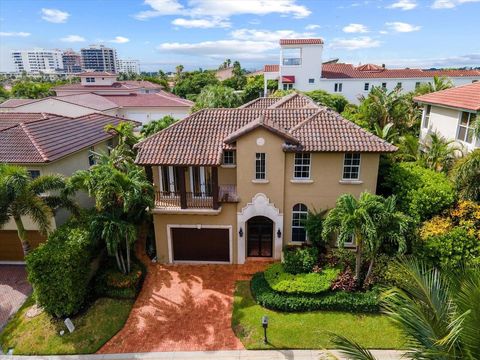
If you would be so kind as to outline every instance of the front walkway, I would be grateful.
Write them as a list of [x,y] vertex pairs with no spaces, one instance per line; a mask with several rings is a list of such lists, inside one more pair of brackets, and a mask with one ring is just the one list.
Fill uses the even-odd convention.
[[263,270],[266,262],[254,262],[243,265],[169,265],[149,264],[148,274],[140,294],[123,329],[100,349],[98,353],[127,353],[164,351],[227,350],[243,349],[243,345],[234,334],[231,326],[234,286],[236,281],[249,279],[253,273]]
[[31,287],[26,278],[26,273],[24,265],[0,265],[0,330],[5,326],[10,316],[14,314],[20,307],[31,292]]

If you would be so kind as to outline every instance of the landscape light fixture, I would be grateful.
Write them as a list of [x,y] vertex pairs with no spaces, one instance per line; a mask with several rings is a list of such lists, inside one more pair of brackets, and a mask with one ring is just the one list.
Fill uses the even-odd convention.
[[282,233],[280,229],[281,228],[278,228],[277,233],[277,237],[280,238],[281,238]]
[[243,231],[242,227],[240,227],[239,234],[240,237],[243,237]]
[[263,316],[262,319],[262,326],[264,330],[264,344],[268,344],[267,334],[268,322],[268,316]]

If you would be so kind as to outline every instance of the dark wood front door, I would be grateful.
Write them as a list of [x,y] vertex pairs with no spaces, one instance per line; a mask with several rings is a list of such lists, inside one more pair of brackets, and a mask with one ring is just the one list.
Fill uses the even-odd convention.
[[266,217],[261,216],[257,216],[250,219],[247,223],[247,256],[252,257],[272,257],[273,239],[273,221]]

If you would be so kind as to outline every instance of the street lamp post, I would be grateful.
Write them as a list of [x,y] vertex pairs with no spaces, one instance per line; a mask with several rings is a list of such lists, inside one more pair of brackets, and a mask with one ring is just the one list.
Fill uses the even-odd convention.
[[267,334],[268,322],[268,318],[267,316],[263,316],[262,319],[262,326],[264,330],[264,344],[268,344]]

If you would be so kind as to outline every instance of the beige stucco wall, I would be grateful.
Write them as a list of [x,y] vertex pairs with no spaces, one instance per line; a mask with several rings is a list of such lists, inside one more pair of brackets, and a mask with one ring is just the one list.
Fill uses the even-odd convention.
[[77,117],[90,114],[97,112],[96,110],[81,106],[49,98],[50,99],[46,99],[28,104],[23,105],[13,108],[3,109],[3,111],[16,112],[42,112],[49,113],[62,116],[73,117]]

